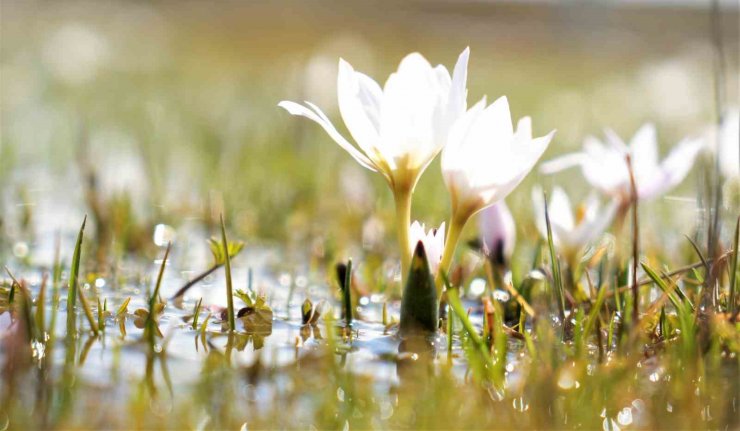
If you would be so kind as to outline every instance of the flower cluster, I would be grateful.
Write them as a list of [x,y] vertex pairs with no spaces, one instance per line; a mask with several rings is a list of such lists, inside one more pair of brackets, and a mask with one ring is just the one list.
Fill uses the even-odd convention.
[[[382,175],[390,186],[396,205],[398,238],[402,259],[402,279],[408,273],[413,248],[421,240],[427,250],[433,272],[448,271],[462,229],[474,214],[504,199],[527,175],[548,146],[554,132],[543,137],[533,138],[530,118],[526,117],[520,120],[514,130],[507,98],[501,97],[488,106],[485,98],[467,110],[467,70],[469,49],[465,49],[460,55],[451,75],[443,65],[433,66],[419,53],[410,54],[402,60],[397,71],[390,76],[382,87],[366,75],[356,71],[349,63],[340,58],[337,88],[340,114],[356,145],[352,144],[336,130],[326,115],[316,106],[307,101],[305,105],[284,101],[278,104],[292,114],[306,117],[316,122],[361,165]],[[452,214],[446,238],[444,228],[425,234],[421,224],[411,224],[410,210],[412,193],[422,173],[441,150],[442,154],[442,173],[451,198]],[[438,278],[437,289],[442,289]]]
[[[467,74],[469,48],[460,54],[451,74],[443,65],[432,66],[421,54],[413,53],[405,57],[382,86],[340,58],[337,86],[339,112],[354,142],[341,135],[320,108],[309,102],[304,105],[288,101],[278,103],[290,113],[308,118],[317,123],[362,166],[383,176],[392,191],[396,207],[396,226],[401,257],[402,282],[409,272],[412,253],[420,242],[424,246],[439,294],[442,273],[448,271],[463,228],[472,216],[485,209],[480,222],[483,251],[501,265],[511,257],[515,239],[514,220],[503,201],[531,171],[552,140],[554,131],[540,137],[533,136],[531,118],[521,118],[514,128],[507,98],[503,96],[488,104],[485,97],[468,109],[467,102]],[[567,194],[559,187],[554,188],[548,205],[554,244],[573,261],[607,229],[616,215],[623,213],[633,198],[648,200],[664,194],[683,180],[703,146],[702,139],[684,139],[660,162],[658,158],[657,134],[654,125],[648,124],[638,130],[628,145],[612,130],[606,130],[604,142],[592,136],[585,139],[582,151],[559,157],[542,165],[541,172],[550,174],[579,165],[587,182],[611,201],[600,210],[598,199],[593,195],[575,216]],[[442,175],[449,194],[452,211],[449,223],[428,231],[418,222],[411,223],[412,194],[423,172],[440,152]],[[536,223],[543,236],[547,237],[545,226],[545,197],[537,187],[533,195]],[[737,159],[736,140],[720,149],[724,153],[732,153],[728,159]],[[723,135],[737,136],[735,122],[722,131]],[[725,169],[727,177],[736,174],[737,163]]]

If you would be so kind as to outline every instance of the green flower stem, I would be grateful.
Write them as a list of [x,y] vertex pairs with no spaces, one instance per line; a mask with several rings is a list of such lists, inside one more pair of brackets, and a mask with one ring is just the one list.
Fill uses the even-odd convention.
[[396,190],[394,194],[396,213],[396,222],[399,248],[401,257],[401,287],[405,286],[406,281],[409,272],[411,259],[411,251],[409,234],[411,211],[411,201],[412,194],[410,190]]
[[451,218],[448,231],[445,240],[445,246],[437,274],[435,280],[435,285],[437,289],[437,298],[441,297],[443,282],[441,274],[449,272],[450,267],[459,239],[464,227],[471,215],[467,212],[461,213],[460,211],[456,211]]

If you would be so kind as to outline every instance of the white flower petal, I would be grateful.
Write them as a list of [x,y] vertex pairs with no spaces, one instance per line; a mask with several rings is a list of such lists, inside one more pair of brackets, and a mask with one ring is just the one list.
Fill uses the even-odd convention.
[[577,152],[564,155],[548,161],[541,164],[539,170],[542,173],[548,175],[556,173],[582,164],[586,158],[585,153]]
[[553,189],[548,208],[550,221],[553,226],[557,225],[565,230],[572,230],[575,225],[574,217],[571,208],[571,203],[567,195],[562,188],[556,186]]
[[641,199],[651,199],[668,191],[679,184],[686,176],[693,165],[695,158],[703,146],[703,141],[696,139],[683,139],[671,152],[660,165],[655,174],[648,180],[641,183],[637,183],[638,194]]
[[377,157],[374,150],[379,139],[379,126],[382,97],[382,92],[379,86],[371,79],[365,75],[355,72],[351,65],[340,58],[337,82],[337,94],[340,113],[345,124],[357,144],[369,158],[377,163]]
[[352,145],[342,136],[319,108],[307,102],[314,110],[312,110],[302,105],[289,101],[281,101],[278,105],[293,115],[302,116],[312,120],[317,123],[328,133],[331,138],[351,155],[362,166],[372,171],[377,171],[374,163]]
[[634,174],[637,181],[649,178],[655,171],[658,166],[658,154],[656,130],[653,124],[649,123],[642,126],[635,134],[630,143],[630,152],[632,160],[632,165]]

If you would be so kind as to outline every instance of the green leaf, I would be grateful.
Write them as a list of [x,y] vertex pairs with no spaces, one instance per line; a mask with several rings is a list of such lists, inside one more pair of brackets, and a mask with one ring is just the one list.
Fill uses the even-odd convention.
[[87,216],[85,216],[77,237],[75,248],[74,250],[69,281],[67,300],[67,335],[69,336],[74,332],[76,332],[76,304],[78,284],[79,270],[81,255],[81,249],[83,237]]
[[242,321],[244,327],[247,332],[257,332],[262,333],[267,331],[271,332],[273,316],[273,312],[270,306],[266,303],[265,298],[260,296],[256,300],[253,306],[244,307],[238,311],[237,318]]
[[[226,261],[226,257],[224,252],[223,241],[213,237],[207,240],[214,259],[214,265],[221,266],[225,265]],[[227,241],[229,258],[233,258],[241,252],[244,246],[244,241]]]

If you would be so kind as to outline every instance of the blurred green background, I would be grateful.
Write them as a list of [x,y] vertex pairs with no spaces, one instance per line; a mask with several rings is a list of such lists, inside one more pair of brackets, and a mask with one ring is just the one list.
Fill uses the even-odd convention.
[[[662,154],[684,136],[702,134],[714,118],[713,56],[709,2],[569,1],[549,2],[427,1],[71,2],[2,1],[0,35],[0,197],[1,237],[13,241],[31,233],[40,236],[55,230],[73,230],[97,198],[127,232],[137,224],[204,222],[209,226],[222,210],[239,236],[255,241],[280,241],[307,246],[318,242],[381,242],[392,235],[392,200],[380,176],[363,170],[314,123],[292,117],[276,106],[281,99],[316,102],[346,132],[336,110],[336,70],[339,56],[382,83],[406,53],[418,50],[433,63],[452,67],[460,51],[470,45],[469,105],[487,94],[490,100],[507,94],[515,119],[530,114],[537,134],[559,130],[544,159],[578,148],[584,136],[611,127],[627,140],[644,121],[657,122]],[[436,160],[421,181],[414,202],[414,217],[435,225],[447,218],[448,200]],[[728,102],[738,104],[738,4],[724,1],[721,17],[727,68]],[[579,198],[589,193],[576,170],[547,179],[534,174],[507,200],[520,221],[531,217],[529,189],[533,182],[558,183]],[[657,211],[671,212],[675,227],[695,221],[696,174],[668,197],[653,204]],[[85,197],[93,173],[97,196]]]

